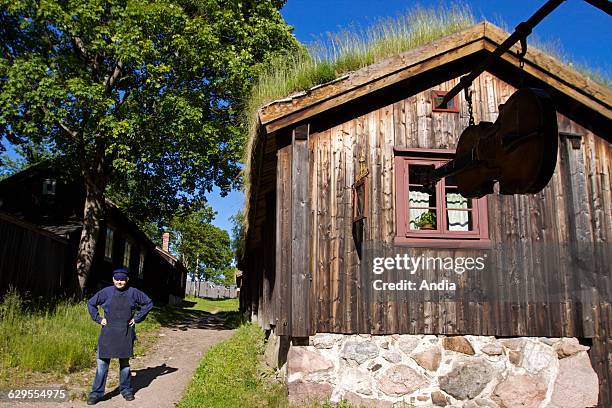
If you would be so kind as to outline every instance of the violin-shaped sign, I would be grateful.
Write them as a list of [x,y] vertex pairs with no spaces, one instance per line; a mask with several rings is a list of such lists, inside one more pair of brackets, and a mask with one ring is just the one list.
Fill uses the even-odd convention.
[[521,194],[536,193],[542,190],[549,182],[556,166],[558,143],[558,133],[556,111],[549,95],[542,90],[531,88],[524,88],[515,92],[500,108],[498,117],[495,123],[485,122],[470,126],[464,130],[458,141],[455,159],[432,171],[430,183],[434,183],[444,177],[454,174],[460,194],[468,198],[478,198],[493,192],[493,186],[498,181],[500,194]]

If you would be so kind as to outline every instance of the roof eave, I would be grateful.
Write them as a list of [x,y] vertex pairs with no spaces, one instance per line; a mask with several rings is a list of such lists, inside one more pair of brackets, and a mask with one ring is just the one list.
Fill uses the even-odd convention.
[[[360,69],[332,82],[317,86],[295,96],[272,102],[259,109],[258,116],[265,133],[271,133],[335,107],[429,70],[435,67],[467,56],[483,50],[491,52],[507,38],[508,34],[491,23],[483,22],[466,29]],[[601,113],[607,118],[612,119],[612,93],[610,89],[595,82],[568,67],[533,47],[529,47],[525,60],[525,72],[535,77],[588,107]],[[518,45],[502,55],[501,59],[516,66],[520,66],[516,53],[520,49]]]

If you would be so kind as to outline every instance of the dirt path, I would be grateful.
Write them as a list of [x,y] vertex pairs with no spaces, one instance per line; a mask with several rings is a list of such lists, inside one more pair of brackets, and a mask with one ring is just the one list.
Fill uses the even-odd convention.
[[[107,382],[105,398],[94,406],[108,408],[114,407],[149,408],[172,408],[180,401],[183,392],[190,381],[204,353],[212,346],[230,337],[234,332],[225,328],[222,316],[202,313],[199,317],[189,318],[180,323],[170,327],[164,327],[160,330],[159,339],[148,351],[144,356],[131,359],[132,377],[132,383],[135,393],[135,400],[130,402],[125,401],[118,391],[118,364],[113,359],[109,370],[109,376]],[[86,407],[85,401],[74,401],[61,403],[35,403],[25,402],[9,405],[5,403],[0,403],[0,408],[15,406],[22,408],[30,407],[55,408]]]

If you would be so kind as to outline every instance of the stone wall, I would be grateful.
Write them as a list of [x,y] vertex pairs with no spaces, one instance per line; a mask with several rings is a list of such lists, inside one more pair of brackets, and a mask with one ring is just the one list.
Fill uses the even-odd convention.
[[576,338],[500,338],[477,336],[390,335],[386,336],[360,335],[318,334],[309,338],[309,345],[291,345],[284,367],[290,402],[300,405],[314,400],[338,402],[344,399],[356,407],[391,407],[402,402],[418,407],[445,406],[459,407],[546,408],[592,407],[598,404],[598,379],[590,364],[586,346],[581,345]]

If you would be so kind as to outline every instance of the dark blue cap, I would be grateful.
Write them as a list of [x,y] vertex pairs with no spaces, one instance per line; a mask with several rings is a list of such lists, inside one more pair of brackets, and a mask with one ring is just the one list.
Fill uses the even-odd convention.
[[118,279],[123,279],[128,278],[128,273],[127,269],[123,268],[118,268],[120,269],[115,269],[113,272],[113,278]]

